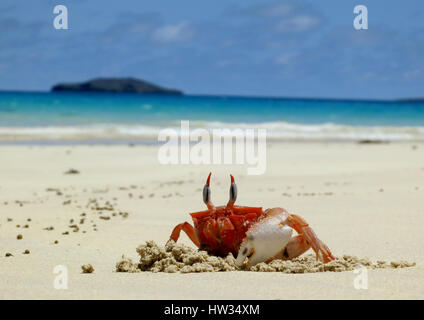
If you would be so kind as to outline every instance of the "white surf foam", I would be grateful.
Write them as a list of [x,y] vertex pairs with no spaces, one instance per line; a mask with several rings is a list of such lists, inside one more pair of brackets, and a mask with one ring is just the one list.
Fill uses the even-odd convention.
[[[266,129],[268,139],[278,141],[347,141],[370,140],[395,141],[424,141],[424,127],[388,126],[357,126],[341,125],[329,123],[316,125],[281,122],[251,123],[232,123],[197,121],[190,121],[190,129],[204,128],[209,130],[226,128],[231,130],[238,129]],[[19,127],[0,127],[0,141],[39,141],[45,140],[49,141],[62,140],[70,141],[74,140],[123,139],[135,139],[156,141],[161,129],[170,128],[180,131],[180,122],[176,121],[155,125],[104,124],[72,126]]]

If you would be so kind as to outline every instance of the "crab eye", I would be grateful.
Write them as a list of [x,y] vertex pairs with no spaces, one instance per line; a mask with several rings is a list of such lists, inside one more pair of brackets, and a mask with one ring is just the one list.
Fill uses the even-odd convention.
[[230,175],[231,179],[231,183],[230,187],[229,196],[230,197],[229,202],[230,204],[234,204],[236,200],[237,196],[237,187],[235,183],[234,178],[232,175]]
[[242,253],[242,255],[246,255],[248,251],[248,249],[249,248],[245,247]]
[[232,183],[230,187],[230,193],[229,191],[230,196],[230,200],[231,202],[235,202],[237,197],[237,187],[235,183]]
[[203,189],[203,201],[206,205],[207,204],[210,202],[211,191],[209,186],[207,185],[205,185]]

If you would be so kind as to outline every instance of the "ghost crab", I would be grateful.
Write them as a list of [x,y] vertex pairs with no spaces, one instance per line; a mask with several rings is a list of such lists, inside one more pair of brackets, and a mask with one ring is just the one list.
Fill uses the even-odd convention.
[[[236,259],[236,264],[241,267],[244,263],[248,267],[261,262],[267,262],[277,259],[288,260],[299,256],[312,247],[318,259],[322,259],[324,263],[335,259],[329,249],[318,237],[306,221],[299,216],[288,212],[282,208],[271,208],[263,211],[262,207],[256,207],[236,206],[237,188],[233,177],[231,174],[230,198],[227,205],[215,207],[211,201],[210,180],[211,172],[203,189],[203,200],[208,209],[200,212],[190,213],[195,227],[186,222],[179,224],[173,229],[169,241],[177,242],[181,231],[184,231],[194,244],[199,248],[213,255],[224,256],[231,252]],[[298,235],[292,235],[294,229]]]

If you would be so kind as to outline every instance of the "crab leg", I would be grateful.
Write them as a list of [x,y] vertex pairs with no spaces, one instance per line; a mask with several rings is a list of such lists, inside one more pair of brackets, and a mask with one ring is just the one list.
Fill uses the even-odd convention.
[[292,238],[288,243],[284,249],[279,252],[274,256],[268,260],[266,261],[269,262],[277,259],[284,260],[290,260],[299,256],[305,252],[311,247],[302,235],[297,235]]
[[198,239],[194,229],[192,225],[191,226],[188,222],[184,222],[184,223],[179,224],[174,228],[170,237],[169,241],[172,240],[176,243],[180,235],[181,230],[185,232],[192,242],[198,247],[200,247],[200,243]]
[[[292,239],[287,245],[285,249],[287,248],[286,255],[293,255],[293,257],[297,256],[301,254],[307,250],[309,245],[315,251],[317,258],[321,256],[325,264],[326,263],[335,259],[329,249],[317,236],[313,230],[304,219],[297,215],[293,214],[288,214],[286,221],[285,220],[286,224],[294,229],[298,232],[299,236]],[[291,252],[290,254],[289,249]]]

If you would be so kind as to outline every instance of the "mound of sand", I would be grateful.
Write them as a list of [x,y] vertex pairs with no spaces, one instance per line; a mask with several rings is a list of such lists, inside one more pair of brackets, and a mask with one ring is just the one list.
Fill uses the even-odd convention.
[[140,245],[136,250],[140,257],[139,263],[135,263],[130,259],[123,257],[116,265],[116,272],[140,272],[145,271],[174,273],[179,272],[183,273],[202,272],[237,271],[268,272],[299,273],[334,272],[350,271],[361,265],[371,269],[394,269],[415,266],[415,263],[406,262],[406,261],[393,262],[379,261],[373,262],[366,258],[360,258],[353,256],[345,255],[325,264],[321,261],[317,261],[315,255],[306,255],[287,261],[279,260],[275,260],[269,263],[261,263],[249,268],[240,268],[236,266],[234,257],[230,254],[224,258],[208,255],[206,251],[197,250],[183,245],[172,242],[163,247],[158,246],[154,241],[148,241],[145,245]]

